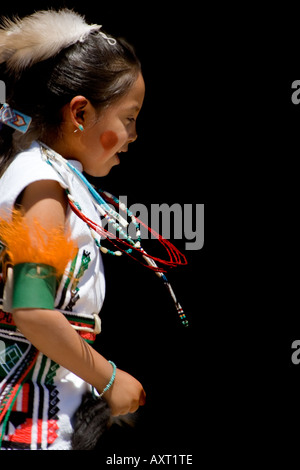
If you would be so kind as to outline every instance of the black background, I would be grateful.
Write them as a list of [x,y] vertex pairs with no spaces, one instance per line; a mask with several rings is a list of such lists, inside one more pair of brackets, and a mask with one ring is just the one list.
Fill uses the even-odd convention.
[[[28,0],[23,6],[1,5],[1,15],[17,14],[22,16],[47,7],[69,7],[85,15],[89,23],[100,23],[108,34],[126,37],[135,47],[141,61],[146,87],[146,98],[137,123],[138,139],[121,161],[100,184],[117,196],[127,195],[129,205],[137,202],[145,204],[160,203],[198,204],[206,202],[209,193],[218,192],[218,160],[213,177],[208,170],[208,162],[215,158],[215,149],[218,133],[210,140],[210,129],[218,124],[218,119],[212,121],[211,107],[206,106],[213,93],[211,82],[213,72],[206,62],[213,35],[212,29],[203,42],[202,31],[207,19],[200,5],[196,9],[187,3],[130,2],[61,1],[45,2]],[[212,386],[206,375],[207,364],[214,346],[215,335],[207,327],[207,317],[217,318],[220,313],[213,308],[219,291],[213,293],[211,287],[218,276],[217,269],[212,264],[208,272],[209,233],[206,226],[205,246],[200,251],[185,251],[189,265],[171,272],[169,278],[190,322],[189,328],[182,327],[167,292],[153,273],[126,259],[104,258],[108,291],[101,315],[103,330],[96,342],[96,348],[106,357],[141,381],[147,393],[147,405],[140,410],[140,418],[134,429],[128,430],[113,429],[97,447],[98,456],[103,459],[115,453],[121,456],[163,454],[193,454],[195,463],[196,454],[202,453],[199,446],[205,444],[211,431],[203,421],[203,415],[214,411],[206,402]],[[220,246],[225,243],[222,237],[225,227],[219,225],[217,238]],[[186,240],[172,240],[183,252]],[[146,242],[149,252],[155,248],[155,243]],[[210,426],[219,426],[212,417]]]

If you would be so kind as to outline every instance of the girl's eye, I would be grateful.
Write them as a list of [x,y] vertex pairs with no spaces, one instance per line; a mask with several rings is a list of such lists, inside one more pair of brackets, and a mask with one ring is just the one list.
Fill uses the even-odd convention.
[[133,117],[129,117],[126,119],[130,122],[134,122],[137,120]]

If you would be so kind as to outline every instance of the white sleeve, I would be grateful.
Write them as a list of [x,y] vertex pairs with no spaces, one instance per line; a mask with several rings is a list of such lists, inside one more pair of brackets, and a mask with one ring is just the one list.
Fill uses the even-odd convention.
[[18,197],[27,186],[35,181],[46,180],[52,180],[56,181],[65,189],[66,185],[62,179],[52,167],[47,162],[42,159],[40,147],[38,143],[34,142],[29,149],[18,154],[4,173],[0,180],[0,215],[3,211],[12,210]]

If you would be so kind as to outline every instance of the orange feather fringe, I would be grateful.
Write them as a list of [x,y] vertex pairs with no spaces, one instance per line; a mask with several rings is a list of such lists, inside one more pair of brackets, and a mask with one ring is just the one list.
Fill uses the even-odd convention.
[[54,267],[58,278],[63,275],[68,262],[73,259],[77,251],[76,243],[71,239],[70,234],[65,234],[63,229],[54,228],[50,230],[43,228],[39,222],[35,220],[32,227],[29,228],[21,214],[17,211],[13,211],[12,222],[0,218],[0,239],[6,247],[6,253],[9,257],[11,263],[15,265],[28,262],[32,263],[45,264]]

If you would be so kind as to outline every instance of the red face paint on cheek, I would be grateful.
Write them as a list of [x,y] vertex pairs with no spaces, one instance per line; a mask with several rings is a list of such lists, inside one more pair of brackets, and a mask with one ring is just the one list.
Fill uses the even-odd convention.
[[114,147],[115,147],[118,142],[118,137],[116,133],[112,131],[108,130],[109,131],[105,131],[100,137],[100,140],[101,144],[105,150],[110,150]]

